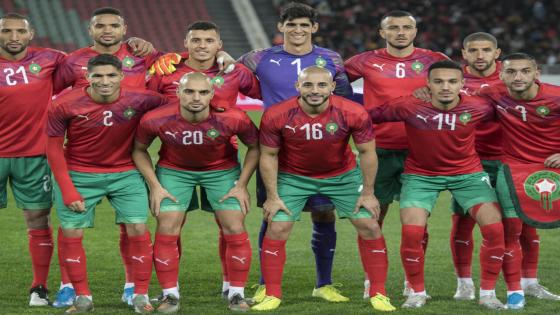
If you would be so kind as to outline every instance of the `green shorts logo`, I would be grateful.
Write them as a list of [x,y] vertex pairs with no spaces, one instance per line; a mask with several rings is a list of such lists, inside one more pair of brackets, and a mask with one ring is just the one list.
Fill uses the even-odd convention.
[[326,124],[326,131],[332,135],[338,130],[338,125],[336,123],[332,122]]
[[420,73],[424,68],[424,64],[416,60],[411,66],[412,70],[413,70],[417,73]]
[[319,67],[325,67],[327,65],[327,61],[322,57],[320,56],[315,59],[315,65]]
[[29,65],[29,71],[34,74],[36,74],[40,72],[42,68],[41,67],[40,65],[36,63],[33,63]]
[[459,120],[465,125],[471,120],[472,116],[470,113],[466,112],[464,112],[459,116]]
[[534,200],[541,201],[541,206],[544,210],[549,211],[553,210],[553,202],[560,198],[560,175],[550,171],[540,171],[533,173],[526,178],[524,184],[524,189],[527,196]]
[[213,129],[208,130],[207,132],[207,136],[213,139],[214,139],[221,135],[220,134],[217,130],[213,128]]
[[537,114],[541,116],[541,117],[545,117],[546,116],[550,113],[550,109],[546,106],[538,106],[536,110]]
[[131,69],[135,64],[135,62],[133,58],[129,56],[127,56],[123,59],[122,63],[123,67],[128,68],[126,69]]
[[225,79],[221,76],[216,76],[211,80],[212,84],[218,87],[220,87],[225,83]]
[[136,113],[136,112],[133,108],[129,106],[123,113],[123,116],[128,119],[130,120]]

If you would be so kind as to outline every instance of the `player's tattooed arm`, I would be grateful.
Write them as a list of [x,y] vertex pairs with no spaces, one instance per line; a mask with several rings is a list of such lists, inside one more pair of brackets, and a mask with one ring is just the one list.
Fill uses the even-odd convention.
[[264,220],[271,222],[278,211],[283,211],[291,216],[291,212],[280,198],[278,194],[277,187],[278,165],[278,158],[279,148],[273,148],[261,144],[260,149],[261,153],[259,163],[260,173],[262,177],[265,188],[266,188],[267,198],[263,206]]
[[177,199],[166,190],[160,183],[155,173],[150,156],[147,150],[149,145],[136,141],[135,142],[132,154],[132,158],[138,169],[144,177],[146,182],[148,185],[150,193],[149,198],[152,215],[158,217],[160,210],[160,205],[163,199],[167,198],[177,203]]
[[356,144],[356,147],[359,153],[360,166],[363,178],[362,189],[360,196],[357,200],[354,213],[358,213],[361,207],[363,207],[371,213],[373,219],[378,220],[380,212],[380,206],[378,201],[374,195],[374,184],[378,166],[378,161],[375,149],[375,139],[366,143]]
[[134,37],[130,37],[126,42],[131,49],[132,49],[132,53],[136,56],[140,57],[144,57],[148,56],[152,54],[156,51],[152,43],[140,38]]
[[239,201],[243,214],[245,215],[249,212],[250,208],[250,196],[248,192],[247,187],[248,183],[258,164],[260,153],[259,146],[258,142],[253,144],[246,144],[248,149],[244,159],[244,164],[240,176],[235,185],[228,193],[221,198],[219,202],[222,202],[228,198],[232,197],[237,199]]
[[544,162],[545,167],[554,168],[560,168],[560,153],[556,153],[548,157]]

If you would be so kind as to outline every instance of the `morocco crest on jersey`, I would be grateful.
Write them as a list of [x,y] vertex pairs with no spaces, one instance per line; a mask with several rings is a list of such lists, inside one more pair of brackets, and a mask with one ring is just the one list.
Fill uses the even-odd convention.
[[521,165],[515,164],[504,165],[504,171],[514,206],[517,213],[522,220],[528,224],[538,228],[553,228],[560,227],[560,169],[555,169],[545,168],[540,164],[523,164]]

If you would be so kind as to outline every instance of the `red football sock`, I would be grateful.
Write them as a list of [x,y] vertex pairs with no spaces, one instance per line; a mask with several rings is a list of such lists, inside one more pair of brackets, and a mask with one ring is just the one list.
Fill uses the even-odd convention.
[[428,229],[427,224],[425,227],[423,236],[422,241],[422,247],[425,257],[426,250],[427,252],[429,237]]
[[132,262],[129,254],[130,247],[128,239],[128,235],[126,231],[126,227],[125,224],[120,224],[120,236],[119,245],[120,253],[124,268],[125,272],[125,282],[129,283],[133,282],[132,267]]
[[452,228],[450,236],[450,245],[455,269],[457,277],[462,278],[472,278],[472,259],[474,246],[473,231],[476,221],[471,217],[467,215],[463,215],[453,214],[452,219]]
[[161,289],[169,289],[177,286],[179,266],[179,254],[177,245],[178,235],[167,235],[156,233],[154,247],[154,266]]
[[522,230],[520,238],[520,242],[522,250],[523,257],[522,262],[522,278],[537,278],[538,263],[539,257],[540,242],[540,238],[537,233],[537,229],[524,223],[522,225]]
[[286,242],[285,240],[273,240],[269,239],[265,236],[262,246],[261,253],[261,261],[262,267],[261,267],[265,282],[266,288],[266,295],[270,296],[274,296],[278,298],[282,298],[282,288],[281,290],[283,271],[286,260],[286,252],[285,248]]
[[483,240],[480,249],[480,259],[481,273],[480,288],[483,290],[494,290],[504,259],[504,229],[502,223],[495,223],[482,226],[480,228]]
[[225,258],[226,256],[226,250],[227,246],[223,231],[221,226],[217,218],[215,218],[215,220],[219,228],[219,235],[218,242],[219,256],[221,264],[223,281],[229,281],[227,263]]
[[223,236],[226,242],[226,248],[225,257],[227,257],[227,273],[229,277],[230,286],[239,287],[245,287],[247,280],[250,268],[252,256],[250,241],[247,232],[229,235],[225,234]]
[[503,273],[508,291],[517,291],[522,289],[520,283],[521,277],[522,255],[519,239],[522,228],[522,221],[518,218],[504,218],[503,220],[505,240],[505,246],[503,266]]
[[87,266],[86,255],[82,242],[83,237],[71,238],[62,236],[61,243],[63,247],[62,250],[64,267],[66,270],[77,295],[91,295],[88,284]]
[[63,247],[64,247],[62,243],[63,238],[63,234],[62,229],[61,227],[58,228],[57,237],[57,250],[61,279],[61,283],[64,284],[71,284],[71,280],[65,267],[64,260]]
[[138,236],[128,236],[129,246],[130,251],[129,253],[132,263],[132,271],[134,286],[134,294],[147,294],[152,272],[153,253],[150,233],[146,232],[145,234]]
[[29,250],[32,262],[33,272],[33,280],[32,287],[43,285],[46,289],[49,269],[54,247],[53,245],[52,230],[51,228],[37,230],[35,229],[28,229],[29,246]]
[[377,239],[371,240],[366,240],[358,236],[358,243],[362,264],[370,282],[369,296],[372,297],[379,293],[386,296],[385,285],[388,269],[388,261],[386,244],[383,236]]
[[425,231],[425,227],[416,225],[406,225],[402,224],[401,245],[400,250],[402,263],[405,270],[406,278],[414,292],[421,292],[425,290],[424,283],[424,253],[422,243]]

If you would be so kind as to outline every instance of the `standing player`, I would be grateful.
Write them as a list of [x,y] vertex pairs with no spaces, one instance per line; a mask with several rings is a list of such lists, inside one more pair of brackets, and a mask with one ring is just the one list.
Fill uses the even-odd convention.
[[[349,59],[344,63],[351,82],[360,78],[364,78],[364,102],[366,109],[371,109],[399,96],[410,95],[416,89],[425,85],[427,70],[432,63],[449,58],[441,53],[415,47],[413,42],[417,33],[416,20],[409,12],[401,11],[390,11],[381,20],[379,34],[386,42],[386,48],[364,52]],[[381,205],[381,213],[380,218],[381,224],[390,204],[398,199],[401,189],[400,175],[402,174],[408,146],[403,122],[389,122],[383,123],[376,127],[377,143],[377,152],[380,167],[376,178],[375,189],[376,195]],[[428,236],[427,229],[424,238],[424,249],[427,245]],[[366,279],[364,286],[367,293],[370,282]],[[409,292],[405,283],[405,296]]]
[[[491,119],[494,115],[493,108],[482,99],[468,96],[458,96],[464,82],[461,66],[451,61],[446,60],[432,64],[428,71],[428,85],[432,94],[430,103],[417,99],[412,96],[398,98],[378,107],[370,109],[370,113],[375,123],[387,121],[405,121],[410,152],[405,163],[405,170],[402,176],[403,184],[400,203],[402,228],[401,259],[412,291],[403,305],[406,308],[418,308],[425,305],[427,298],[424,283],[424,253],[422,241],[427,220],[441,191],[449,190],[458,204],[479,224],[483,240],[480,257],[481,268],[480,305],[492,309],[503,309],[504,305],[496,298],[494,289],[504,258],[504,230],[496,197],[488,176],[483,170],[478,156],[475,150],[475,128],[478,122]],[[428,145],[431,149],[425,150]]]
[[[282,9],[277,27],[284,37],[284,43],[267,49],[254,51],[246,54],[240,58],[240,62],[253,71],[259,79],[263,103],[266,109],[275,104],[297,95],[295,84],[302,69],[315,65],[323,67],[331,73],[337,83],[333,92],[338,95],[351,96],[352,90],[345,72],[342,60],[338,53],[312,44],[312,36],[318,29],[317,12],[309,6],[299,3],[291,3]],[[332,284],[332,268],[336,243],[334,206],[325,196],[312,196],[306,208],[310,209],[313,223],[313,234],[311,244],[315,257],[317,276],[317,281],[312,295],[333,302],[340,302],[349,301]],[[257,171],[257,205],[262,208],[266,196],[263,184]],[[258,303],[265,298],[265,288],[261,270],[260,284],[253,299]],[[259,237],[259,249],[262,249],[262,242],[267,229],[267,222],[263,221]]]
[[[152,269],[152,246],[149,232],[146,226],[148,202],[146,188],[141,176],[135,168],[130,155],[132,148],[134,132],[142,114],[163,104],[164,98],[152,92],[125,88],[121,88],[120,84],[124,77],[121,61],[113,55],[101,54],[88,61],[87,77],[90,84],[87,88],[74,90],[54,101],[49,113],[47,132],[48,136],[47,148],[48,160],[56,180],[54,197],[58,215],[63,234],[59,237],[63,264],[67,271],[77,296],[72,307],[66,313],[76,313],[94,310],[87,279],[86,258],[82,243],[83,229],[92,227],[97,203],[106,195],[116,211],[116,223],[125,225],[129,243],[128,254],[132,261],[132,274],[134,285],[133,305],[138,313],[152,310],[147,294]],[[65,134],[67,142],[64,149]]]
[[[539,73],[534,57],[521,53],[516,53],[503,58],[500,76],[505,85],[500,84],[481,91],[482,95],[490,99],[495,106],[503,132],[503,162],[511,166],[538,165],[543,167],[560,168],[560,100],[560,87],[538,82]],[[521,276],[522,254],[519,241],[522,230],[522,223],[515,211],[508,186],[505,180],[503,164],[498,171],[496,189],[503,212],[507,255],[504,256],[504,276],[508,289],[508,308],[517,309],[522,309],[525,303],[524,294],[521,285]],[[531,285],[537,285],[536,276]]]
[[[468,35],[463,42],[463,57],[468,64],[464,67],[465,80],[464,93],[471,94],[482,88],[499,84],[503,84],[499,76],[502,63],[496,60],[500,54],[496,38],[491,34],[479,32]],[[474,247],[472,233],[475,222],[471,217],[454,213],[453,218],[453,226],[450,241],[457,278],[458,285],[454,298],[460,300],[471,300],[475,298],[471,270],[472,255]],[[522,262],[522,273],[521,284],[525,294],[543,299],[560,300],[560,296],[553,294],[538,283],[537,272],[539,249],[539,237],[535,228],[524,223],[520,238],[523,257]],[[489,174],[492,185],[495,187],[498,170],[501,164],[502,150],[502,138],[499,122],[488,122],[479,125],[476,131],[476,150],[480,157],[484,170]]]
[[[246,67],[238,63],[231,72],[220,71],[217,59],[217,55],[222,46],[218,26],[212,22],[198,21],[188,26],[185,41],[185,47],[189,53],[187,58],[181,60],[175,67],[173,74],[165,76],[154,75],[148,83],[148,88],[165,95],[170,99],[176,99],[178,83],[185,74],[195,72],[202,72],[214,79],[215,86],[211,106],[223,108],[228,108],[236,103],[238,92],[253,98],[260,98],[260,90],[258,81],[254,74]],[[222,229],[219,231],[219,249],[223,275],[222,290],[224,297],[228,298],[229,283],[225,255],[227,245]],[[205,192],[202,191],[203,209],[210,208],[206,201]],[[196,203],[197,193],[193,190],[193,203]],[[156,238],[155,253],[157,259],[157,253],[158,243]],[[181,253],[181,246],[179,240],[179,253]],[[156,263],[156,272],[160,266]],[[233,137],[232,143],[236,143]],[[188,207],[191,209],[196,207]]]
[[[319,193],[329,198],[335,204],[339,218],[348,218],[357,230],[359,249],[364,270],[374,280],[380,262],[386,259],[386,247],[376,220],[379,213],[379,204],[374,196],[373,185],[377,167],[373,129],[366,112],[361,106],[338,96],[331,95],[335,87],[331,72],[322,67],[312,66],[302,70],[296,85],[301,96],[291,98],[268,109],[261,120],[261,152],[260,167],[268,198],[264,204],[264,217],[269,223],[263,243],[261,254],[262,267],[266,288],[266,297],[261,303],[254,306],[252,310],[263,311],[277,309],[281,303],[282,293],[281,287],[283,270],[286,260],[286,242],[294,224],[299,218],[308,198]],[[396,310],[387,298],[383,284],[370,290],[370,302],[375,310],[384,311]],[[359,153],[361,173],[357,167],[356,159],[348,143],[351,135]]]
[[[191,72],[182,77],[176,92],[179,100],[144,116],[137,132],[133,158],[140,171],[144,176],[149,187],[152,213],[157,219],[156,239],[154,249],[155,269],[163,291],[163,300],[157,311],[164,313],[179,311],[179,292],[177,287],[179,266],[178,242],[183,220],[193,192],[197,184],[205,188],[210,203],[221,228],[225,244],[224,254],[229,284],[228,292],[229,308],[235,311],[247,311],[250,307],[244,299],[244,290],[251,262],[251,248],[249,238],[244,226],[244,218],[250,208],[250,203],[247,184],[255,169],[259,159],[258,130],[249,117],[242,111],[232,108],[222,112],[215,112],[209,108],[214,96],[213,82],[210,77],[198,72]],[[156,137],[160,138],[162,144],[158,166],[155,173],[147,149]],[[243,169],[239,169],[237,150],[229,139],[237,135],[248,147]],[[227,107],[235,107],[235,97]]]
[[61,52],[49,49],[27,46],[35,34],[26,17],[11,12],[0,19],[0,73],[4,74],[0,82],[0,209],[7,207],[7,183],[9,179],[17,208],[22,208],[28,230],[29,246],[33,270],[33,279],[30,292],[30,306],[45,306],[49,303],[47,295],[47,280],[53,249],[52,231],[49,221],[51,203],[51,175],[45,156],[46,136],[43,129],[46,124],[47,111],[53,92],[53,73],[65,55]]

